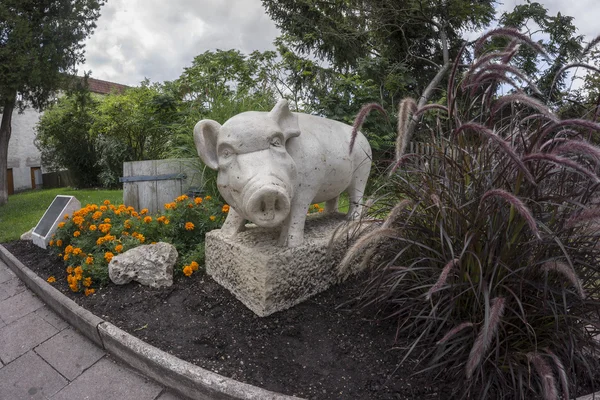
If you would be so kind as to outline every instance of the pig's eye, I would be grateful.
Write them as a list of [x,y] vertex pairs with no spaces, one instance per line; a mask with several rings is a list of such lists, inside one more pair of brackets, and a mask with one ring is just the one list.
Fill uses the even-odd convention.
[[221,149],[220,156],[224,158],[228,158],[233,154],[232,150],[228,148]]
[[281,138],[277,137],[275,137],[271,139],[270,145],[274,147],[281,147],[282,145],[282,143]]

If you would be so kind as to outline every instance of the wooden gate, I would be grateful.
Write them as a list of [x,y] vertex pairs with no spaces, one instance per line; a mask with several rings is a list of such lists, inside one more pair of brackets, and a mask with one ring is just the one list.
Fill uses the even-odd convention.
[[171,202],[177,197],[191,190],[198,190],[202,185],[201,175],[194,159],[168,159],[166,160],[155,160],[128,162],[123,163],[123,175],[120,179],[123,184],[123,201],[126,206],[131,206],[138,210],[147,208],[150,213],[155,213],[164,209],[164,204]]

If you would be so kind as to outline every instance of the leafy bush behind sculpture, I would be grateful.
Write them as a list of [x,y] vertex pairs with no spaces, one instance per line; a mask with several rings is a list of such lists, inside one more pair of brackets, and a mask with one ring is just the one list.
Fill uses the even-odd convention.
[[[536,85],[510,63],[521,43],[541,52],[541,48],[514,30],[500,29],[483,36],[475,45],[476,60],[462,71],[458,63],[454,64],[447,88],[447,104],[429,104],[418,110],[413,99],[404,99],[399,108],[397,158],[388,185],[380,189],[382,200],[373,215],[380,216],[385,209],[389,214],[376,230],[359,240],[348,253],[339,268],[348,273],[356,255],[365,252],[361,260],[372,267],[359,299],[364,307],[375,307],[381,317],[397,318],[399,332],[412,338],[412,346],[403,350],[403,360],[410,356],[424,360],[423,373],[439,374],[465,382],[457,387],[454,397],[495,398],[529,398],[538,394],[547,399],[571,398],[584,380],[588,384],[597,378],[599,348],[597,343],[600,276],[600,200],[598,196],[600,149],[583,139],[590,133],[600,131],[600,124],[583,119],[560,120],[536,95]],[[409,133],[415,128],[429,131],[435,152],[421,168],[411,167],[415,154],[404,154]],[[506,48],[484,52],[487,40],[501,35],[513,40]],[[496,96],[500,84],[514,89],[509,95]],[[529,96],[517,82],[525,82]],[[423,123],[423,114],[429,113],[428,123]],[[438,113],[433,124],[430,112]]]

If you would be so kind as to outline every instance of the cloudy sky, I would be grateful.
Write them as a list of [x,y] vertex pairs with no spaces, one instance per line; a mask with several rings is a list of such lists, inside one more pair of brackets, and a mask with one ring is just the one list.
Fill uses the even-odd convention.
[[[273,48],[272,42],[279,33],[273,23],[265,13],[260,0],[108,0],[97,23],[98,27],[86,44],[86,64],[79,67],[79,72],[92,70],[92,77],[135,86],[145,78],[158,82],[176,79],[195,56],[208,50],[236,48],[247,54],[256,49],[262,51]],[[558,12],[575,17],[575,23],[580,33],[592,38],[600,34],[600,0],[537,0],[554,14]],[[502,0],[503,4],[497,8],[501,11],[510,10],[517,4],[522,4],[525,0]]]

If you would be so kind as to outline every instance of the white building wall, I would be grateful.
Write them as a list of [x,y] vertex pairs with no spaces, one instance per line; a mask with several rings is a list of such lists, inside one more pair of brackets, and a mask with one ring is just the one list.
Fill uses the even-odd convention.
[[39,112],[31,108],[26,108],[23,113],[19,113],[17,109],[14,110],[12,118],[12,131],[9,143],[8,156],[8,168],[12,168],[14,187],[15,192],[32,188],[31,175],[31,167],[41,167],[41,154],[34,144],[35,135],[35,127],[39,120],[41,115]]

